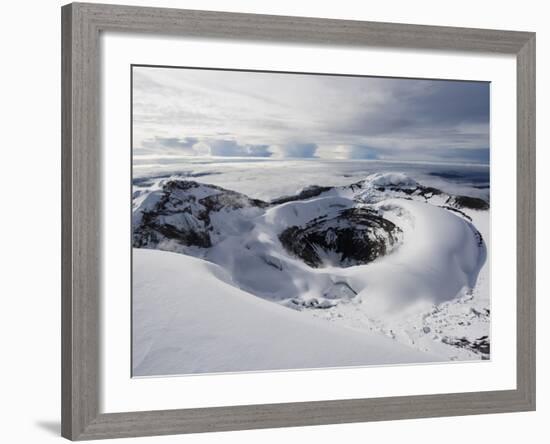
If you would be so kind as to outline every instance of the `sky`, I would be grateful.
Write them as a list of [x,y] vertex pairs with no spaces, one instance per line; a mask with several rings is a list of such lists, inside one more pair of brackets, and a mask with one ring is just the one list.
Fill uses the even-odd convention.
[[488,82],[475,82],[340,76],[175,68],[133,67],[133,152],[136,157],[188,156],[249,157],[268,159],[316,158],[325,159],[370,159],[375,160],[489,163],[489,101],[490,87]]

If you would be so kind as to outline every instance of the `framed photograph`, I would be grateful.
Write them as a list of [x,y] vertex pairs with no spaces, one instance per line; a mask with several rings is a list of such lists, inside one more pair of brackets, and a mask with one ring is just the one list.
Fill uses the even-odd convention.
[[62,435],[74,440],[294,426],[535,410],[535,37],[534,33],[77,3],[62,7],[63,97],[62,135],[63,261],[62,328]]

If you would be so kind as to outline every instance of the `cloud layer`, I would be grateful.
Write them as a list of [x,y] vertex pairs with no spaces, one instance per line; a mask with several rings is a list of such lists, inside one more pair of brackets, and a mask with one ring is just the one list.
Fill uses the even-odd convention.
[[489,84],[484,82],[445,81],[225,71],[217,70],[133,67],[133,130],[135,155],[161,155],[243,157],[412,160],[425,161],[457,161],[487,163],[489,158]]

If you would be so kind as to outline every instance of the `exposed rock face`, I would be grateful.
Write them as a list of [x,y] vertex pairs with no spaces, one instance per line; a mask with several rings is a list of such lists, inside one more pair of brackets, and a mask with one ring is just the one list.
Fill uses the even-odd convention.
[[397,243],[400,237],[401,230],[393,223],[376,214],[373,210],[362,208],[352,208],[341,211],[335,218],[321,217],[314,219],[304,226],[293,226],[286,229],[280,234],[279,238],[282,244],[288,252],[302,259],[306,264],[316,268],[325,265],[331,265],[345,267],[368,263],[390,251]]
[[384,174],[374,175],[374,177],[351,184],[343,188],[351,191],[356,194],[356,200],[363,202],[370,203],[390,197],[420,199],[432,203],[436,200],[438,205],[451,211],[463,209],[484,210],[489,210],[489,203],[481,198],[459,195],[451,195],[446,193],[439,189],[421,184],[404,175],[398,173],[396,174]]
[[450,196],[447,200],[446,204],[452,207],[457,208],[463,208],[477,210],[489,210],[489,204],[485,200],[478,198],[474,197],[457,195],[458,196]]
[[204,248],[210,248],[212,244],[209,234],[202,223],[188,212],[184,212],[179,218],[182,223],[173,223],[165,222],[166,219],[158,213],[152,211],[143,213],[141,224],[134,229],[133,236],[133,246],[136,248],[154,248],[160,244],[163,240],[174,240],[185,246],[196,246]]
[[483,336],[472,341],[464,337],[460,338],[444,337],[442,338],[442,342],[449,345],[459,348],[464,348],[481,355],[483,359],[488,359],[490,355],[490,341],[488,336]]
[[333,187],[324,187],[313,185],[304,189],[295,195],[289,196],[285,196],[275,199],[270,202],[271,205],[276,205],[288,202],[295,201],[303,200],[318,196],[323,193],[331,190]]
[[181,180],[172,180],[165,183],[160,190],[154,192],[145,200],[140,213],[135,218],[133,234],[133,246],[139,248],[154,248],[163,241],[167,240],[174,241],[181,245],[208,248],[214,245],[210,235],[215,229],[212,220],[213,215],[222,211],[234,211],[247,208],[264,208],[268,205],[262,201],[249,198],[242,194],[215,186],[201,184],[193,181]]

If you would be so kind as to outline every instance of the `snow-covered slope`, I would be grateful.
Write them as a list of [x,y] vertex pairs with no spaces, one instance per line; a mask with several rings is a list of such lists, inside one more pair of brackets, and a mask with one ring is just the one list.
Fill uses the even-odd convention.
[[133,308],[133,376],[288,369],[431,362],[442,359],[400,344],[378,333],[365,333],[339,327],[253,296],[231,285],[229,275],[218,266],[189,256],[154,250],[136,249],[134,253]]
[[301,311],[302,315],[327,319],[339,327],[363,332],[376,331],[407,345],[450,359],[479,359],[488,357],[490,305],[488,295],[488,275],[486,240],[488,236],[488,203],[480,198],[450,194],[423,184],[403,173],[374,173],[360,181],[337,187],[310,186],[296,194],[264,202],[224,188],[170,177],[137,187],[134,202],[134,247],[172,251],[202,259],[231,277],[223,292],[242,291],[266,300]]

